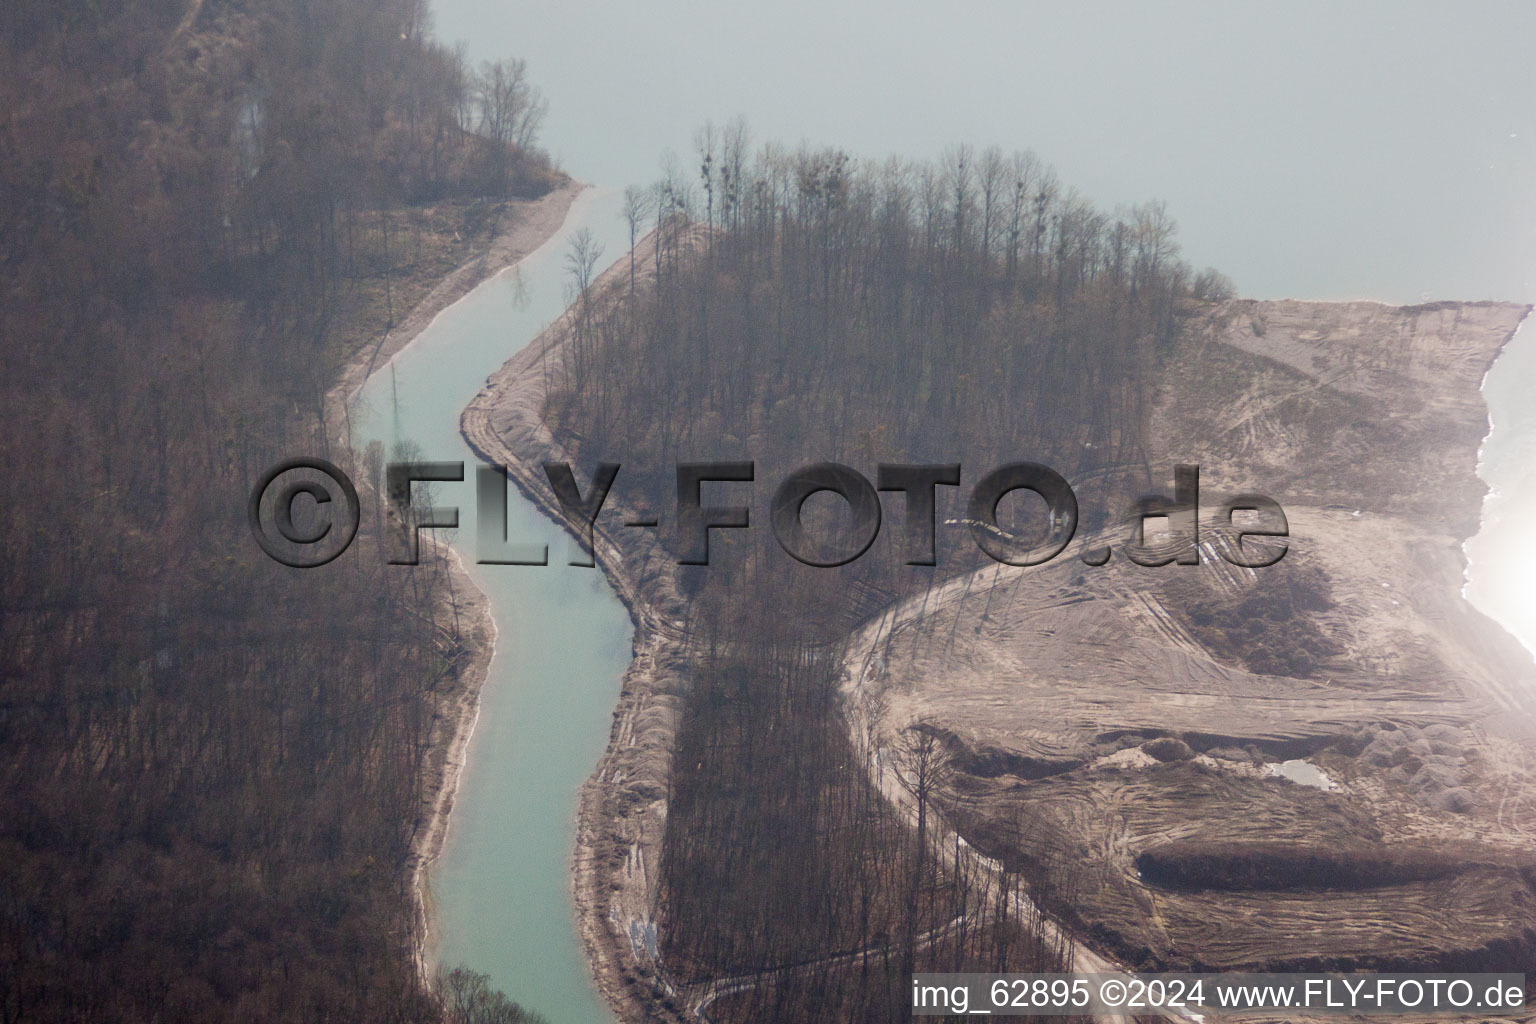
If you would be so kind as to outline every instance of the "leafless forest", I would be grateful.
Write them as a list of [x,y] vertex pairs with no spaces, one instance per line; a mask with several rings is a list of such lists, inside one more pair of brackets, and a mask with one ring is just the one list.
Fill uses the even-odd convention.
[[[589,253],[579,240],[570,257],[575,301],[571,358],[548,378],[550,424],[594,460],[624,456],[630,500],[666,514],[678,460],[755,459],[760,488],[807,462],[842,461],[873,477],[875,462],[966,463],[972,472],[1027,457],[1075,477],[1098,472],[1144,482],[1142,381],[1192,300],[1225,297],[1231,286],[1213,271],[1194,276],[1179,258],[1172,221],[1157,203],[1109,214],[1092,207],[1031,155],[953,148],[937,164],[861,163],[840,152],[750,151],[744,127],[701,131],[693,175],[675,170],[653,188],[629,192],[630,238],[643,241],[624,280],[605,290],[591,286]],[[889,602],[978,563],[979,553],[941,540],[937,568],[904,565],[901,548],[884,540],[857,562],[832,570],[795,563],[763,527],[716,532],[708,566],[678,569],[690,606],[691,672],[674,757],[662,868],[661,948],[665,968],[681,982],[710,991],[709,1018],[720,1021],[907,1020],[911,970],[1051,970],[1069,959],[1070,941],[1043,939],[1038,907],[1068,905],[1078,879],[1073,865],[1044,858],[996,874],[981,870],[969,848],[942,849],[929,820],[953,774],[943,738],[913,730],[894,750],[850,742],[837,693],[840,637]],[[891,757],[916,800],[915,822],[872,787],[865,759]],[[833,537],[846,525],[832,510],[806,508]],[[1017,846],[1030,847],[1033,822],[1019,819]]]
[[0,460],[0,1021],[524,1020],[524,1014],[472,976],[458,975],[438,1003],[421,982],[413,957],[418,928],[404,868],[417,817],[436,690],[454,682],[463,647],[440,563],[388,572],[367,544],[320,572],[296,573],[268,560],[252,545],[243,515],[249,483],[280,456],[324,450],[320,402],[358,337],[357,314],[390,326],[422,249],[421,204],[543,192],[560,176],[533,147],[542,106],[516,60],[474,70],[430,39],[421,0],[19,2],[0,8],[0,382],[7,420]]

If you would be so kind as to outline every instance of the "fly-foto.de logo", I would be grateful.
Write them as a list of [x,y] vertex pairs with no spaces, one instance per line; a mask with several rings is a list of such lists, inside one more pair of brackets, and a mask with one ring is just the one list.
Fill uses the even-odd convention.
[[[901,547],[907,566],[936,565],[938,488],[961,486],[961,464],[878,464],[875,482],[847,465],[823,461],[789,473],[774,490],[768,519],[773,536],[786,553],[807,566],[836,567],[858,560],[876,540],[884,518],[880,492],[901,493],[904,507]],[[335,559],[354,541],[360,520],[359,493],[345,472],[322,458],[295,458],[278,463],[258,480],[249,497],[248,517],[255,540],[270,557],[292,567],[318,567]],[[1013,462],[990,470],[970,490],[964,518],[945,521],[965,526],[978,549],[997,562],[1017,566],[1041,565],[1061,555],[1076,534],[1079,520],[1078,498],[1065,477],[1041,463]],[[668,545],[681,565],[709,565],[711,531],[750,529],[755,463],[749,461],[683,462],[676,465],[676,501]],[[1153,494],[1138,498],[1125,513],[1129,532],[1120,550],[1137,565],[1200,564],[1199,466],[1176,465],[1173,497]],[[391,515],[389,562],[417,565],[420,531],[458,529],[459,507],[416,503],[414,485],[463,484],[465,463],[413,461],[386,464],[384,493]],[[1278,501],[1250,492],[1222,500],[1215,521],[1228,542],[1212,550],[1227,562],[1245,569],[1276,564],[1286,553],[1289,524]],[[558,508],[574,539],[570,565],[593,567],[593,535],[622,466],[600,462],[583,489],[569,463],[551,462],[542,465],[550,506]],[[476,559],[479,564],[535,566],[549,564],[548,544],[515,543],[507,533],[508,472],[502,465],[480,465],[475,471]],[[998,513],[1004,498],[1017,491],[1030,491],[1044,501],[1043,521],[1025,536],[1002,527]],[[846,526],[819,534],[804,517],[807,500],[825,492],[846,503]],[[1103,544],[1079,555],[1085,565],[1103,565],[1113,557],[1112,547]],[[623,521],[625,528],[662,530],[658,518]],[[1155,519],[1166,522],[1166,537],[1151,542],[1149,526]],[[706,485],[715,497],[705,504]]]

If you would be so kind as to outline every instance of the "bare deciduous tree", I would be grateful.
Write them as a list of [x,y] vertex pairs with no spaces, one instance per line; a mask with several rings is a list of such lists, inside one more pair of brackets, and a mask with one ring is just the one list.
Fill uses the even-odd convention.
[[534,145],[548,106],[539,91],[531,82],[523,59],[503,59],[484,62],[473,82],[479,116],[478,131],[492,147],[493,172],[497,184],[503,184],[512,156],[530,150]]
[[638,241],[638,233],[641,225],[647,216],[654,198],[651,191],[632,185],[625,188],[622,214],[626,221],[629,234],[630,252],[629,256],[630,274],[630,290],[633,296],[635,289],[636,255],[635,251]]

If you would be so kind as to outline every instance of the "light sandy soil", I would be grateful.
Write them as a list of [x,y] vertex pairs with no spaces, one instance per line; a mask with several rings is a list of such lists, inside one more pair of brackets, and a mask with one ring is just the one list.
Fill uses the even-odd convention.
[[[845,686],[853,727],[885,745],[914,725],[940,732],[962,770],[948,802],[950,823],[976,847],[1005,859],[1056,853],[1084,866],[1073,910],[1089,943],[1113,960],[1164,969],[1322,968],[1523,969],[1536,945],[1536,777],[1528,760],[1536,737],[1536,668],[1526,650],[1462,599],[1463,541],[1476,528],[1484,488],[1474,470],[1487,419],[1479,387],[1487,368],[1527,311],[1523,306],[1454,303],[1399,309],[1368,303],[1237,302],[1215,311],[1171,355],[1152,419],[1153,472],[1170,492],[1173,462],[1201,464],[1203,565],[1142,568],[1117,557],[1101,569],[1078,561],[1080,551],[1125,540],[1125,527],[1078,542],[1046,567],[985,567],[866,625],[852,649]],[[1183,839],[1223,842],[1235,855],[1268,842],[1316,848],[1425,846],[1450,853],[1464,866],[1449,877],[1360,889],[1173,889],[1142,881],[1137,854]],[[1273,568],[1241,571],[1220,560],[1213,513],[1225,496],[1266,493],[1286,508],[1291,534],[1288,556]],[[1273,777],[1261,764],[1307,756],[1340,785],[1330,792]],[[1330,648],[1291,671],[1253,666],[1260,650],[1290,651],[1320,638]],[[1157,737],[1179,738],[1203,756],[1163,762],[1135,748]],[[1231,610],[1263,622],[1250,636],[1218,618]],[[1014,828],[1018,814],[1034,823],[1031,837]],[[1125,501],[1084,491],[1079,501]],[[1316,604],[1291,608],[1287,591]]]
[[426,873],[446,843],[454,802],[479,711],[481,690],[495,651],[497,632],[487,596],[474,584],[459,554],[451,546],[431,541],[431,547],[423,549],[426,558],[446,561],[452,593],[439,615],[452,615],[460,625],[461,662],[453,681],[439,689],[424,771],[423,797],[406,871],[420,916],[420,941],[417,951],[417,965],[426,978],[432,971],[430,926],[434,916]]

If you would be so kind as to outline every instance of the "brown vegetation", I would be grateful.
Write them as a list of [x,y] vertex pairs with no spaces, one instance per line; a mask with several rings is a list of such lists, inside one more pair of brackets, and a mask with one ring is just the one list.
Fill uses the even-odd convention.
[[1314,568],[1302,567],[1293,560],[1265,568],[1264,587],[1232,594],[1207,595],[1174,605],[1177,614],[1204,647],[1218,657],[1236,662],[1255,673],[1307,679],[1326,669],[1328,660],[1343,653],[1343,646],[1326,634],[1318,624],[1318,617],[1334,608],[1326,575]]
[[411,1020],[439,1015],[415,965],[417,921],[407,875],[436,710],[464,681],[465,638],[441,560],[387,571],[369,539],[325,569],[298,573],[268,560],[251,542],[244,515],[247,487],[280,456],[325,450],[322,398],[356,338],[354,313],[393,323],[400,278],[422,254],[420,228],[445,212],[404,211],[405,202],[470,196],[494,186],[539,191],[557,178],[544,157],[467,132],[463,60],[430,41],[420,1],[241,4],[111,0],[94,4],[11,3],[0,12],[0,388],[7,419],[0,466],[0,1021]]
[[1466,859],[1443,851],[1403,846],[1312,846],[1295,843],[1224,843],[1185,839],[1144,849],[1134,861],[1144,881],[1169,888],[1228,890],[1358,889],[1442,878],[1459,873],[1470,866]]

